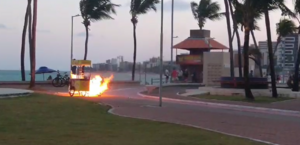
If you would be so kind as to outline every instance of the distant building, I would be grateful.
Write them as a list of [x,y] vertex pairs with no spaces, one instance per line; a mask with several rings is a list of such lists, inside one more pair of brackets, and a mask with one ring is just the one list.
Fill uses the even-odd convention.
[[[268,54],[268,48],[267,41],[259,41],[258,44],[258,48],[259,48],[262,55],[262,64],[263,66],[267,66],[269,61]],[[275,49],[277,42],[272,42],[273,51]],[[279,52],[277,51],[275,55],[274,53],[274,56]]]
[[97,64],[92,64],[93,70],[98,71],[108,70],[107,69],[107,64],[105,63],[95,63]]
[[119,61],[115,58],[112,58],[111,60],[111,64],[115,65],[119,64],[117,62]]
[[[281,38],[281,42],[278,44],[276,53],[274,54],[275,60],[275,67],[287,70],[290,70],[294,68],[295,59],[296,59],[299,45],[298,34],[291,34],[289,35]],[[267,41],[260,41],[259,44],[259,48],[262,54],[262,65],[266,67],[268,65],[269,61],[268,54],[268,50]],[[274,52],[277,42],[272,42],[273,50]]]
[[299,48],[299,43],[298,34],[291,34],[287,36],[282,38],[281,44],[278,49],[277,60],[281,67],[293,69],[294,68],[294,64],[296,60],[297,56],[298,46]]

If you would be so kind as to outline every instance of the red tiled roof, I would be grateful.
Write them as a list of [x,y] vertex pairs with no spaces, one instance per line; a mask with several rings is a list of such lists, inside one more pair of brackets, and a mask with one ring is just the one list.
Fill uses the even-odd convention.
[[202,38],[188,38],[179,43],[173,46],[173,48],[186,49],[227,49],[229,48],[220,43],[212,39],[206,39],[206,40]]

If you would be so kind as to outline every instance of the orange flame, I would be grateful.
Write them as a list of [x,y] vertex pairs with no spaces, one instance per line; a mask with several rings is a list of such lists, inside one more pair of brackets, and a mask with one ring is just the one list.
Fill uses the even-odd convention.
[[94,78],[90,79],[89,86],[89,91],[76,91],[73,93],[77,96],[95,97],[97,97],[102,94],[107,90],[108,90],[108,86],[112,79],[113,79],[113,75],[112,75],[108,78],[103,78],[99,75],[96,75]]
[[100,95],[105,92],[108,88],[108,84],[110,83],[113,78],[113,75],[112,75],[108,78],[102,78],[101,76],[97,75],[95,77],[90,80],[90,90],[88,94],[88,96],[93,97],[91,96],[96,96]]

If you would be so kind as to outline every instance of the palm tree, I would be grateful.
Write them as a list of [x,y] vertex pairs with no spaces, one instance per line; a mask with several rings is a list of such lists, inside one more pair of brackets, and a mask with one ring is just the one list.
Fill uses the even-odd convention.
[[[238,46],[240,50],[241,43],[240,45],[240,40],[239,36],[238,27],[242,28],[241,29],[243,32],[244,14],[243,10],[235,9],[234,14],[233,12],[232,17],[234,20],[234,28],[235,28],[234,32],[236,33]],[[259,28],[257,22],[262,16],[262,14],[258,12],[254,12],[253,14],[254,20],[253,25],[251,27],[251,32],[250,30],[255,46],[255,48],[258,49],[258,48],[254,33],[253,31],[255,30],[259,30]],[[256,63],[256,65],[255,66],[259,68],[261,76],[262,76],[262,71],[261,62],[261,58],[257,57],[255,61]],[[239,54],[239,62],[241,65],[241,58]],[[234,2],[235,1],[231,0],[232,2],[233,4]],[[239,69],[241,69],[241,66],[239,66]],[[238,53],[241,54],[241,52]],[[262,55],[257,55],[260,56]]]
[[212,2],[212,0],[200,0],[199,5],[195,2],[191,2],[191,8],[194,18],[198,21],[198,25],[200,29],[201,30],[202,30],[204,26],[207,19],[212,20],[212,21],[219,20],[225,14],[219,12],[220,10],[220,5],[216,2]]
[[88,59],[87,58],[88,49],[89,31],[89,26],[91,25],[91,21],[97,21],[105,19],[114,19],[109,15],[112,14],[116,14],[115,7],[118,7],[119,5],[113,3],[109,0],[80,0],[79,6],[80,4],[80,9],[81,15],[83,19],[83,22],[82,22],[85,28],[86,34],[85,47],[84,60]]
[[30,8],[31,2],[31,0],[28,0],[28,2],[25,15],[24,20],[24,22],[22,34],[21,50],[21,57],[20,55],[21,61],[20,59],[21,63],[21,75],[22,81],[25,81],[26,80],[25,71],[25,63],[24,65],[25,53],[26,35],[28,23],[28,15],[31,10]]
[[281,42],[281,38],[293,33],[295,33],[297,30],[297,28],[295,24],[292,20],[286,19],[280,19],[279,23],[277,23],[276,34],[277,32],[278,38],[277,36],[277,41],[274,52],[273,53],[275,54],[277,50],[277,48],[280,42]]
[[131,21],[133,25],[133,30],[134,48],[133,59],[132,76],[132,80],[133,82],[135,78],[135,74],[136,58],[137,45],[136,34],[136,26],[138,22],[138,18],[137,20],[138,15],[145,14],[151,10],[157,11],[156,10],[156,4],[160,3],[159,2],[159,0],[131,0],[130,11],[132,18],[131,16]]
[[233,55],[233,48],[231,38],[231,28],[230,19],[229,12],[230,14],[229,6],[229,2],[228,0],[224,0],[225,8],[226,11],[225,12],[227,24],[228,38],[229,45],[230,59],[230,71],[231,77],[232,77],[236,76],[234,74],[234,65],[233,58],[234,60]]
[[242,26],[244,29],[244,44],[243,51],[244,63],[243,68],[245,84],[244,89],[245,87],[245,94],[246,98],[250,100],[254,100],[254,97],[252,93],[250,88],[249,69],[249,46],[250,32],[251,30],[254,26],[255,18],[254,16],[257,10],[256,9],[256,5],[250,0],[246,0],[242,3],[237,0],[232,0],[233,5],[235,6],[235,10],[242,12],[239,14],[243,14],[242,17],[236,17],[238,22],[238,18],[242,18],[241,21]]
[[257,4],[259,11],[263,12],[265,17],[265,22],[267,34],[268,53],[269,59],[269,65],[271,76],[272,91],[272,95],[275,99],[276,98],[278,97],[276,85],[276,81],[274,63],[273,48],[272,44],[271,31],[270,24],[269,11],[276,10],[274,9],[279,9],[286,15],[293,15],[293,13],[284,5],[285,0],[266,0],[264,1],[256,1],[253,3],[257,3]]
[[237,38],[238,54],[238,63],[239,77],[242,77],[242,69],[241,64],[242,66],[241,51],[241,45],[240,36],[238,30],[237,21],[235,17],[236,17],[234,11],[233,12],[232,2],[233,1],[229,0],[229,8],[232,20],[233,20],[233,25],[234,31],[232,35],[233,35],[231,39],[231,44],[233,41],[235,33]]
[[[32,45],[30,49],[30,60],[31,74],[31,78],[29,88],[31,88],[35,87],[35,76],[36,60],[36,36],[37,20],[37,6],[38,6],[37,4],[38,0],[34,0],[33,3],[33,15],[32,28],[32,32],[31,45]],[[30,25],[29,27],[31,27]],[[30,40],[30,37],[29,38]]]
[[[28,6],[29,11],[28,12],[28,38],[30,57],[31,59],[32,55],[31,50],[33,46],[32,43],[33,43],[32,38],[32,8],[31,6],[32,0],[30,0],[30,4]],[[30,66],[31,68],[31,64],[30,62]]]
[[[299,91],[299,71],[300,55],[300,47],[299,45],[297,56],[297,58],[295,62],[294,77],[293,83],[294,82],[293,86],[292,91]],[[300,13],[300,0],[295,0],[294,3],[294,9],[295,13],[299,15]],[[298,34],[300,34],[300,25],[298,28]],[[298,21],[298,23],[300,23],[299,19],[296,17],[295,17]]]

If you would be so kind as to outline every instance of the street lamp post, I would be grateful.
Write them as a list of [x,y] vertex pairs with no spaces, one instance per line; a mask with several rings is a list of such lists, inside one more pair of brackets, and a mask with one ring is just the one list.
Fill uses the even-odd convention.
[[171,66],[173,66],[173,45],[174,31],[174,0],[172,0],[171,3]]
[[164,4],[164,0],[161,0],[161,25],[160,40],[160,78],[159,93],[159,106],[162,107],[162,93],[161,95],[162,91],[162,81],[163,65],[163,20]]
[[76,17],[80,16],[78,13],[77,15],[71,16],[71,61],[70,59],[71,62],[69,63],[72,63],[73,57],[73,21],[74,17]]
[[[174,36],[172,37],[172,41],[173,41],[174,38],[178,38],[178,36],[176,36],[175,37]],[[176,55],[175,56],[177,56],[177,48],[176,48]],[[171,57],[173,58],[173,53]],[[172,44],[172,45],[174,45]],[[173,42],[172,42],[173,43]],[[173,50],[172,50],[173,51]]]

